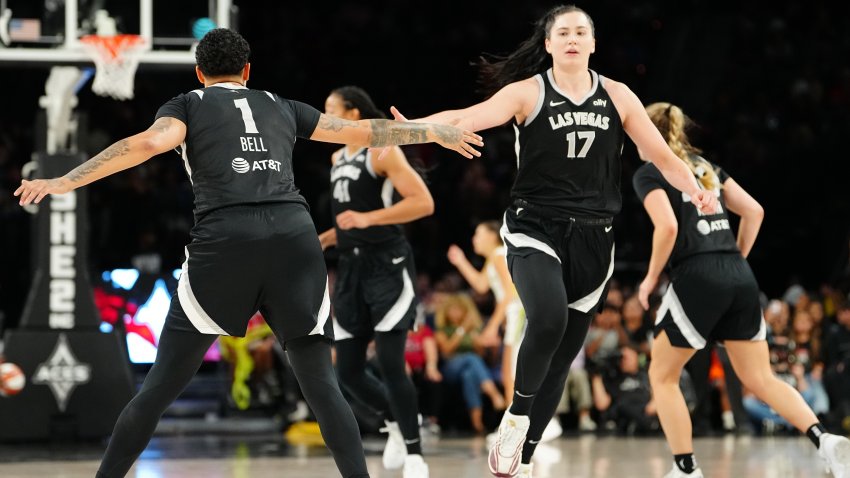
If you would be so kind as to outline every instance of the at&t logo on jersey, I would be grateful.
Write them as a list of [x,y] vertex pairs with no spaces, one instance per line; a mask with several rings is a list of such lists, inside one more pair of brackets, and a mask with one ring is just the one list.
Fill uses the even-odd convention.
[[723,230],[730,230],[730,225],[728,219],[721,219],[710,221],[704,219],[700,219],[697,223],[697,228],[700,233],[704,235],[708,235],[712,232]]
[[246,160],[242,158],[234,158],[232,161],[232,167],[236,172],[241,174],[250,171],[250,166]]
[[256,160],[250,163],[243,158],[234,158],[231,163],[233,170],[238,173],[243,174],[250,171],[263,170],[271,170],[280,172],[281,162],[272,160]]

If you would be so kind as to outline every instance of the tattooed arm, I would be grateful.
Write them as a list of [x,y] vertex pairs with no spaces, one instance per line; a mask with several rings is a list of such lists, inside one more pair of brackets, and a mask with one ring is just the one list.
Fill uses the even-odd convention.
[[117,142],[62,177],[29,181],[23,179],[21,186],[14,192],[14,196],[20,196],[19,204],[25,205],[31,202],[39,203],[48,194],[62,194],[110,175],[137,165],[160,153],[173,149],[184,141],[187,127],[182,121],[169,117],[161,117],[155,121],[151,127],[145,131]]
[[468,158],[481,155],[472,145],[482,146],[483,143],[480,136],[453,126],[427,123],[407,123],[390,120],[378,119],[351,121],[322,114],[317,126],[310,139],[326,142],[377,147],[435,142],[448,149],[453,150]]

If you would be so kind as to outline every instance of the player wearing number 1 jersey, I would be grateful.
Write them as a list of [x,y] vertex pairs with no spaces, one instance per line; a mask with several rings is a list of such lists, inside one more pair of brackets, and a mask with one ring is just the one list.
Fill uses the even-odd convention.
[[612,273],[614,252],[612,217],[621,209],[619,156],[626,133],[653,162],[674,187],[688,193],[697,207],[712,212],[717,199],[698,188],[692,174],[668,147],[647,116],[638,98],[623,84],[604,77],[589,69],[589,57],[595,50],[594,25],[587,13],[573,5],[554,7],[535,24],[533,35],[506,57],[481,62],[481,80],[492,95],[483,102],[465,109],[441,112],[422,120],[456,124],[472,130],[488,129],[512,120],[517,133],[518,172],[501,231],[507,247],[509,267],[527,316],[527,333],[520,347],[513,401],[500,426],[498,439],[489,456],[489,467],[494,476],[530,478],[532,453],[557,406],[572,361],[580,349],[593,315],[604,299],[607,283]]
[[97,477],[123,477],[146,446],[164,409],[178,396],[199,367],[205,352],[219,335],[243,336],[250,317],[259,309],[286,350],[305,397],[317,417],[325,440],[343,477],[369,477],[356,422],[338,387],[332,366],[327,278],[319,241],[304,201],[292,182],[292,150],[296,137],[336,143],[378,147],[433,141],[471,158],[476,152],[471,144],[481,144],[478,136],[444,124],[412,126],[385,120],[352,121],[326,116],[310,106],[266,92],[246,89],[250,68],[248,43],[237,33],[227,29],[212,29],[196,48],[197,77],[205,87],[177,97],[163,105],[150,129],[119,141],[59,179],[24,181],[15,192],[23,205],[39,201],[48,194],[61,194],[140,163],[178,146],[195,193],[195,220],[183,270],[160,340],[157,358],[141,389],[120,415]]
[[[400,148],[393,147],[380,159],[367,148],[357,145],[347,145],[332,155],[331,184],[334,227],[319,236],[323,248],[336,245],[340,254],[333,299],[337,362],[341,384],[355,397],[372,408],[385,419],[388,438],[383,455],[383,466],[388,469],[403,468],[403,478],[427,478],[429,471],[422,457],[416,389],[406,371],[404,357],[407,332],[413,325],[416,305],[414,286],[415,272],[413,254],[400,225],[434,213],[433,200],[424,182],[409,164]],[[364,90],[355,86],[345,86],[332,91],[325,103],[325,114],[351,120],[380,118],[384,116]],[[373,339],[383,383],[366,371],[367,347]]]

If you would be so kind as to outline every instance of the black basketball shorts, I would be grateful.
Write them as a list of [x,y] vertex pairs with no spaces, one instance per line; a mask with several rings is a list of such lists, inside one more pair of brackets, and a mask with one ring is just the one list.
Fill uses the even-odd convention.
[[334,332],[337,341],[355,337],[362,338],[371,338],[375,332],[387,332],[397,330],[408,330],[412,327],[416,313],[416,301],[414,284],[415,268],[411,247],[405,239],[388,245],[360,247],[345,251],[340,254],[333,296]]
[[753,273],[746,260],[738,253],[706,253],[689,257],[676,266],[671,273],[671,281],[656,315],[655,334],[665,331],[673,346],[696,349],[702,349],[711,341],[738,340],[766,340],[766,329],[759,301],[759,288]]
[[520,200],[506,210],[500,233],[507,247],[509,266],[518,258],[541,252],[550,256],[561,264],[562,276],[566,289],[569,308],[586,313],[599,311],[607,295],[607,287],[614,270],[614,236],[611,218],[575,218],[560,216],[550,211],[544,211]]
[[288,340],[309,335],[323,335],[333,339],[332,323],[328,320],[330,309],[326,267],[315,227],[305,206],[299,203],[275,203],[273,204],[237,206],[215,210],[199,219],[191,232],[191,241],[186,250],[187,259],[183,264],[177,292],[173,297],[166,326],[179,330],[221,335],[244,336],[248,321],[259,310],[279,339]]

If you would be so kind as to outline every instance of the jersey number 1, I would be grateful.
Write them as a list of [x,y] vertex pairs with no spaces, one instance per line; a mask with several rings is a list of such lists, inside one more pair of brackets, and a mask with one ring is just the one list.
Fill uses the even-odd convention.
[[[567,134],[566,136],[568,144],[568,158],[572,159],[577,158],[585,158],[595,138],[595,131],[582,131],[576,132],[574,131]],[[576,154],[576,134],[579,140],[585,140],[577,156]]]
[[251,109],[246,98],[242,98],[240,99],[235,99],[234,102],[235,106],[241,111],[242,117],[245,127],[245,132],[258,134],[259,133],[257,129],[256,124],[253,117]]

